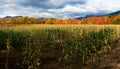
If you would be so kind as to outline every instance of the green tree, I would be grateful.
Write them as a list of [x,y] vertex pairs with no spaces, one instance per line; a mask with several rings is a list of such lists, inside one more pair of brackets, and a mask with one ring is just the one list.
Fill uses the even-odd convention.
[[29,18],[27,17],[21,17],[20,20],[20,22],[18,23],[23,24],[27,24],[29,20]]
[[111,23],[113,24],[120,24],[120,18],[118,18]]
[[53,20],[55,20],[53,18],[49,18],[46,22],[46,24],[53,24]]

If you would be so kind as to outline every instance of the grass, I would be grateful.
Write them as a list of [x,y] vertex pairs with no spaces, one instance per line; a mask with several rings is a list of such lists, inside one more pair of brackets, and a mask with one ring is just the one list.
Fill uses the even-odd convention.
[[[44,65],[46,61],[44,60],[51,60],[55,62],[61,64],[59,65],[65,66],[69,64],[75,64],[77,63],[90,65],[89,64],[95,63],[98,58],[98,56],[101,52],[102,50],[102,53],[106,53],[110,51],[111,49],[111,45],[114,41],[115,39],[119,37],[120,26],[112,25],[104,25],[106,26],[100,25],[6,25],[3,27],[2,25],[0,28],[0,48],[1,50],[5,49],[9,49],[5,47],[8,46],[8,43],[6,43],[6,40],[9,40],[9,46],[10,46],[15,50],[21,50],[20,53],[20,54],[16,60],[17,60],[15,64],[18,65],[19,68],[40,68],[43,63]],[[7,57],[7,61],[9,60]],[[7,63],[6,65],[8,65]]]

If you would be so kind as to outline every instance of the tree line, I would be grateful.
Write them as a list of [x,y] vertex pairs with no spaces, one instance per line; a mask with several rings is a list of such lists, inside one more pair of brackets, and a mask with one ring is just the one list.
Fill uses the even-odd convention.
[[111,16],[111,15],[99,17],[95,16],[83,19],[80,20],[76,19],[65,19],[51,18],[41,18],[27,17],[28,16],[17,18],[0,18],[0,24],[100,24],[98,25],[105,24],[120,24],[120,14],[116,15],[118,16]]

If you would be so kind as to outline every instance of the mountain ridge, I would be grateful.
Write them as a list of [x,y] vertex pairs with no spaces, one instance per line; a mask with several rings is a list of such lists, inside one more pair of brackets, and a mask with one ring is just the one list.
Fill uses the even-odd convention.
[[20,18],[24,16],[22,16],[6,16],[3,18]]
[[115,16],[119,14],[120,14],[120,11],[116,11],[116,12],[109,13],[104,15],[87,15],[84,17],[80,17],[74,18],[79,20],[83,19],[96,16],[97,17],[110,16]]
[[[109,16],[115,16],[119,14],[120,14],[120,10],[115,12],[114,12],[102,15],[97,14],[99,15],[87,15],[83,17],[78,17],[73,19],[76,19],[81,20],[87,18],[92,17],[96,16],[94,17],[98,17]],[[6,16],[3,18],[20,18],[24,16],[22,16]],[[41,18],[41,17],[40,16],[40,18]]]

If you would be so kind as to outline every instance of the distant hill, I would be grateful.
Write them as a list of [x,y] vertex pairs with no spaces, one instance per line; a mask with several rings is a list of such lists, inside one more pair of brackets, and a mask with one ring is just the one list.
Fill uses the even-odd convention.
[[24,16],[22,16],[6,16],[3,18],[20,18]]
[[115,16],[119,14],[120,14],[120,11],[118,11],[108,14],[107,15]]
[[84,17],[78,17],[74,19],[79,19],[79,20],[91,17],[96,16],[96,17],[107,16],[115,16],[119,14],[120,14],[120,11],[117,11],[115,12],[103,15],[87,15]]

